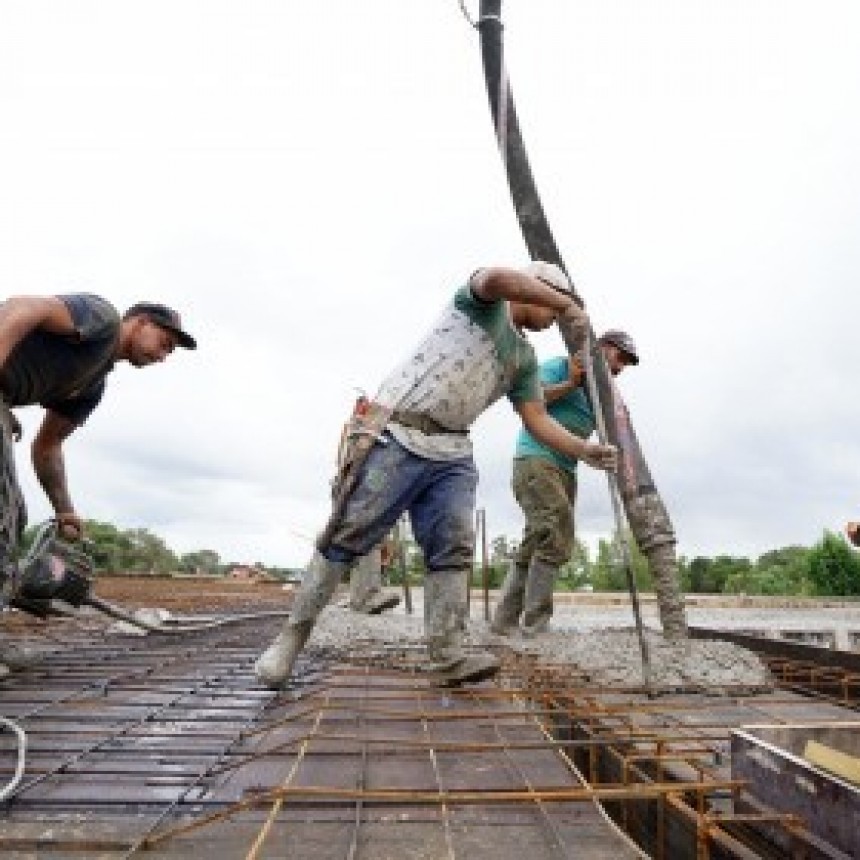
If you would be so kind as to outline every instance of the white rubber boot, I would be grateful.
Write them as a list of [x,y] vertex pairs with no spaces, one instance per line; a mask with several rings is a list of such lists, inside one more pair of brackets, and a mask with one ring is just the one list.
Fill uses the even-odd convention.
[[490,626],[491,633],[501,636],[507,636],[518,626],[520,616],[523,610],[528,568],[516,564],[516,560],[512,560],[500,592],[500,596]]
[[259,680],[272,689],[278,688],[288,680],[297,658],[308,639],[319,614],[329,601],[342,578],[352,563],[330,562],[317,552],[313,557],[294,600],[290,615],[279,634],[254,664],[254,671]]
[[532,557],[528,572],[528,576],[525,591],[524,607],[522,623],[522,635],[528,638],[548,631],[550,621],[553,611],[553,600],[554,584],[557,574],[557,568],[536,558]]
[[313,629],[313,621],[294,623],[288,619],[281,631],[266,650],[254,664],[254,672],[258,679],[271,689],[278,689],[289,679],[298,656],[306,643]]
[[484,651],[468,652],[463,648],[463,632],[466,607],[466,592],[467,578],[463,571],[438,571],[426,574],[424,587],[425,597],[425,634],[433,672],[441,686],[458,686],[463,683],[476,682],[494,676],[500,669],[499,661],[493,654]]

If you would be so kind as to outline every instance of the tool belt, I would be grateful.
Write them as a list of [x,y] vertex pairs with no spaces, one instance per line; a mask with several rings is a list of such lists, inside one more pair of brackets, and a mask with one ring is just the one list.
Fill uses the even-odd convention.
[[358,475],[373,446],[380,440],[384,442],[383,435],[391,414],[390,408],[374,402],[362,399],[359,408],[355,409],[347,424],[339,455],[338,471],[332,484],[332,493],[333,507],[328,521],[316,542],[317,550],[323,551],[339,523],[348,498],[356,483]]
[[407,411],[395,410],[391,415],[389,421],[403,426],[409,428],[418,430],[427,435],[463,435],[463,431],[454,430],[443,425],[431,417],[423,414]]

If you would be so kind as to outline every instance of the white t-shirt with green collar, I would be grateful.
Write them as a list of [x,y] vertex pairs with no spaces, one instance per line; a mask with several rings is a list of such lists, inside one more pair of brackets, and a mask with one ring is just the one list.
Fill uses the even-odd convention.
[[394,438],[410,451],[427,459],[444,460],[460,458],[472,454],[472,445],[467,432],[478,416],[504,394],[513,404],[542,399],[536,356],[532,347],[511,323],[508,303],[502,300],[489,302],[478,299],[467,284],[457,291],[451,303],[410,357],[392,372],[381,385],[376,401],[392,409],[428,417],[453,432],[428,434],[390,421],[388,428]]

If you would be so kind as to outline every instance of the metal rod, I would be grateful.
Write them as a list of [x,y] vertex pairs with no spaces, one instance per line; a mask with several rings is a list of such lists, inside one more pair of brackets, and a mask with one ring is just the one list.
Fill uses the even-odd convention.
[[486,527],[486,511],[482,508],[480,512],[482,549],[482,574],[483,606],[484,620],[488,622],[490,618],[489,605],[489,572],[488,551]]
[[[650,695],[654,695],[649,648],[645,637],[637,588],[632,565],[632,550],[629,529],[625,528],[626,521],[622,509],[617,476],[611,472],[606,472],[607,482],[614,516],[617,540],[622,550],[622,563],[624,568],[634,616],[642,661],[643,682]],[[600,349],[593,342],[593,331],[588,331],[584,351],[585,378],[595,420],[599,440],[601,444],[608,444],[608,437],[604,415],[600,402],[594,371],[594,349]],[[602,361],[602,355],[597,358]]]
[[405,544],[405,522],[402,516],[395,528],[398,563],[401,575],[405,609],[408,614],[413,614],[413,606]]

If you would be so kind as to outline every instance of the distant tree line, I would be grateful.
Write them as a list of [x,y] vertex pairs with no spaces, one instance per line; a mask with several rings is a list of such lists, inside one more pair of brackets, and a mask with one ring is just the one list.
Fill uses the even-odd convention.
[[[683,591],[693,594],[731,594],[809,596],[860,596],[860,555],[839,535],[827,531],[813,547],[789,546],[768,551],[755,559],[730,555],[683,557],[679,559]],[[155,575],[179,572],[193,574],[224,575],[236,567],[252,567],[281,578],[293,577],[301,571],[261,563],[226,561],[213,549],[201,549],[181,554],[174,552],[161,537],[145,528],[121,529],[109,523],[87,520],[86,536],[97,573],[130,573]],[[616,534],[611,540],[600,540],[594,558],[585,544],[577,539],[571,559],[561,568],[557,584],[559,590],[627,591],[627,583],[621,545]],[[497,588],[503,581],[516,547],[506,536],[497,536],[488,548],[488,578],[490,587]],[[424,571],[421,553],[413,541],[406,541],[402,555],[397,553],[387,574],[393,585],[401,583],[404,564],[411,582],[419,583]],[[631,540],[633,570],[638,589],[649,592],[653,587],[646,559]],[[481,585],[483,565],[479,557],[473,570],[473,586]],[[32,541],[36,527],[30,527],[24,535],[24,549]]]
[[[175,573],[225,575],[237,567],[251,567],[284,578],[296,574],[291,569],[258,563],[224,561],[216,551],[209,549],[201,549],[181,554],[174,552],[161,537],[145,528],[121,529],[111,524],[94,520],[86,520],[85,531],[88,550],[93,559],[96,573],[125,573],[157,575]],[[22,550],[26,549],[32,541],[38,526],[31,526],[26,530],[22,543]]]
[[[811,596],[860,596],[860,555],[839,535],[826,531],[813,547],[789,546],[768,551],[755,559],[730,555],[683,557],[679,559],[683,590],[687,593]],[[561,569],[557,586],[559,590],[627,591],[627,583],[620,542],[616,536],[611,540],[600,540],[593,559],[587,546],[577,539],[572,557]],[[491,587],[501,585],[509,562],[515,549],[503,535],[493,541],[490,555],[489,576]],[[637,587],[645,592],[653,589],[646,559],[631,541],[633,549],[631,562]],[[474,581],[480,582],[480,570]]]

